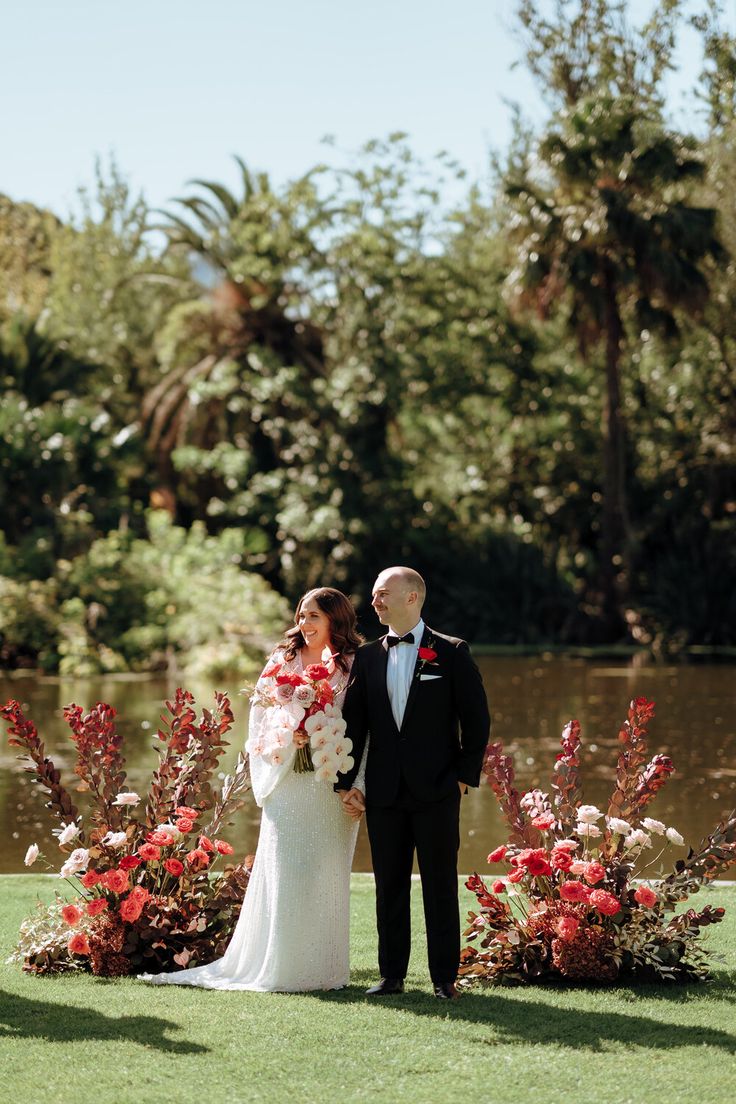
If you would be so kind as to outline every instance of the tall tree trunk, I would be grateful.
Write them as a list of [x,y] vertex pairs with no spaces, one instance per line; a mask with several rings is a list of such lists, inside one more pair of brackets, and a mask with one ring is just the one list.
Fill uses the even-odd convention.
[[618,303],[616,281],[612,265],[605,265],[603,275],[606,300],[605,348],[606,388],[603,427],[603,503],[601,536],[600,581],[604,627],[608,639],[615,639],[621,636],[625,629],[622,604],[627,588],[626,536],[627,524],[625,465],[625,423],[621,404],[620,363],[623,329]]

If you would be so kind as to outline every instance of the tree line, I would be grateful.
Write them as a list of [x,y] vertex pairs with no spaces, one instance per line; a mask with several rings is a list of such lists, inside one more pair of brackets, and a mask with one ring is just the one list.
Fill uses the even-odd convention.
[[80,211],[67,219],[0,196],[0,498],[0,662],[78,673],[184,665],[212,672],[233,669],[277,634],[291,602],[308,587],[329,582],[366,603],[377,568],[391,562],[412,563],[430,582],[432,617],[475,641],[498,644],[635,643],[670,652],[689,645],[733,645],[736,621],[736,390],[734,386],[736,43],[724,29],[716,0],[694,22],[703,53],[697,136],[673,120],[664,96],[685,5],[663,0],[643,27],[630,24],[624,0],[520,0],[515,11],[524,57],[549,108],[545,127],[532,131],[518,117],[514,139],[483,181],[466,181],[462,201],[446,201],[464,172],[447,154],[422,164],[403,133],[370,143],[346,163],[332,148],[326,163],[280,188],[238,157],[238,187],[197,179],[161,213],[132,193],[116,165],[100,166],[93,186],[80,192]]

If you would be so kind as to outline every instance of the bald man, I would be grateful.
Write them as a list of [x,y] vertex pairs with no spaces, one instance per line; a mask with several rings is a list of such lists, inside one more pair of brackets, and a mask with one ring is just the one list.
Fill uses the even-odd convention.
[[[429,969],[436,997],[453,1000],[460,953],[460,929],[457,876],[460,801],[468,786],[477,787],[490,730],[490,718],[481,676],[465,641],[431,630],[421,618],[426,589],[423,578],[409,567],[392,567],[381,571],[374,585],[372,604],[381,624],[388,627],[386,635],[358,650],[344,706],[348,737],[352,740],[356,769],[339,778],[337,787],[347,809],[365,806],[376,888],[380,981],[366,991],[371,997],[403,993],[410,952],[410,894],[413,859],[416,851],[421,880],[427,935]],[[353,785],[368,735],[365,796]]]

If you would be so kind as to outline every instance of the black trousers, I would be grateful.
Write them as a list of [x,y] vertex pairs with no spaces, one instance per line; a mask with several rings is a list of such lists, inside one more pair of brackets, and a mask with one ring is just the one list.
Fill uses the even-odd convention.
[[366,816],[375,879],[380,973],[382,977],[404,978],[407,972],[411,946],[410,895],[413,858],[416,849],[421,881],[427,937],[429,970],[434,984],[454,981],[457,975],[460,953],[460,928],[457,873],[460,793],[438,803],[419,804],[404,792],[391,807],[368,807]]

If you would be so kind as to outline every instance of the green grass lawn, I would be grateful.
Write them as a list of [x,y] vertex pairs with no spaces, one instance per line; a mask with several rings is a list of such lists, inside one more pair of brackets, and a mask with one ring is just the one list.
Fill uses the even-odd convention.
[[613,1104],[692,1101],[704,1104],[729,1100],[736,1090],[736,889],[723,887],[706,898],[729,909],[725,923],[711,931],[709,945],[724,957],[711,983],[683,987],[647,986],[600,989],[593,987],[498,988],[472,992],[450,1006],[433,998],[426,973],[419,893],[415,894],[415,947],[405,995],[377,1002],[364,998],[363,989],[376,978],[372,883],[367,876],[353,876],[352,985],[342,992],[304,995],[259,994],[150,987],[131,979],[103,980],[86,975],[36,979],[5,963],[20,921],[28,914],[37,895],[50,900],[55,882],[31,874],[0,877],[0,952],[3,958],[0,1009],[0,1094],[15,1104],[162,1104],[266,1101],[321,1102],[370,1101],[456,1102]]

